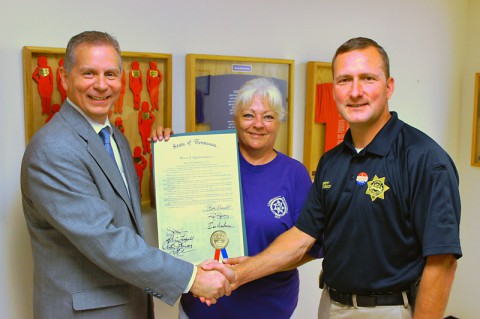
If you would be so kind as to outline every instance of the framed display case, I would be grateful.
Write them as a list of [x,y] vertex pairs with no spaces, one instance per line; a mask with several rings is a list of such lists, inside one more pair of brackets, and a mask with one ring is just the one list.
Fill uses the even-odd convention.
[[276,140],[275,149],[290,156],[292,152],[293,102],[293,88],[294,60],[243,57],[193,54],[187,54],[186,59],[186,130],[189,132],[230,129],[234,128],[233,119],[233,107],[237,91],[245,82],[258,77],[269,77],[276,83],[283,95],[286,114],[285,120],[282,124]]
[[325,124],[316,122],[315,120],[317,93],[317,85],[324,83],[331,83],[332,81],[331,63],[310,61],[307,64],[306,100],[305,115],[304,138],[304,143],[303,162],[310,173],[312,178],[313,179],[318,162],[324,152],[325,142]]
[[[141,179],[142,201],[146,203],[150,201],[149,187],[151,154],[147,149],[144,137],[148,126],[158,126],[171,127],[172,123],[171,115],[172,101],[172,54],[121,51],[123,61],[122,92],[110,114],[110,122],[121,130],[129,141],[134,155],[134,163],[143,166],[143,174]],[[65,92],[61,84],[58,71],[63,62],[65,48],[56,48],[24,46],[23,51],[25,138],[27,145],[34,133],[39,129],[59,110],[65,98]],[[137,169],[138,173],[142,169]]]
[[475,166],[480,167],[480,119],[479,121],[480,113],[480,73],[475,73],[475,83],[474,114],[473,118],[472,141],[472,148],[471,161],[471,165]]

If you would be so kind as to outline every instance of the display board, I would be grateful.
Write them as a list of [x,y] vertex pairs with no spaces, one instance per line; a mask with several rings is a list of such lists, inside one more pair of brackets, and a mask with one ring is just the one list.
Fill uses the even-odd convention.
[[[134,163],[141,181],[142,203],[150,203],[149,189],[151,166],[151,155],[150,144],[145,141],[150,136],[151,128],[160,125],[171,128],[172,122],[171,116],[172,100],[172,58],[171,54],[137,52],[129,52],[125,51],[121,53],[123,63],[122,92],[110,115],[111,124],[117,126],[125,135],[129,141],[132,149]],[[23,50],[25,137],[27,144],[35,133],[58,112],[65,98],[65,91],[61,84],[58,70],[63,63],[65,48],[57,48],[25,46]]]
[[275,149],[290,156],[292,152],[293,102],[293,82],[294,60],[208,55],[194,54],[188,54],[186,58],[186,128],[187,132],[218,130],[233,129],[233,107],[237,91],[248,80],[259,77],[267,77],[272,79],[278,86],[284,98],[284,105],[286,112],[286,116],[282,124],[276,140]]
[[325,140],[325,124],[315,122],[315,113],[317,93],[317,84],[326,83],[331,83],[332,81],[331,63],[310,61],[307,64],[306,100],[305,113],[304,142],[303,162],[313,179],[319,159],[324,154]]
[[475,73],[475,87],[474,110],[473,120],[472,141],[472,148],[471,161],[471,165],[480,167],[480,119],[479,121],[480,113],[479,109],[480,107],[480,73]]

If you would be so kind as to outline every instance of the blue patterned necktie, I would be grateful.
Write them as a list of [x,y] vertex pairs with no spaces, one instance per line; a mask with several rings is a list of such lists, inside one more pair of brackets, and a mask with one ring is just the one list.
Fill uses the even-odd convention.
[[109,126],[106,126],[98,133],[102,139],[105,147],[110,156],[114,161],[116,163],[115,157],[114,154],[110,141],[110,133],[108,127]]

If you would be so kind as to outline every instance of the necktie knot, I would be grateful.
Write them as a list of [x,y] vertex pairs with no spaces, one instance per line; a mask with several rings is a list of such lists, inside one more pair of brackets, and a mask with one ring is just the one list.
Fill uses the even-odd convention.
[[114,154],[110,141],[110,134],[108,126],[105,126],[99,133],[100,137],[101,137],[105,147],[107,151],[113,160],[115,161],[115,157]]
[[110,133],[108,127],[109,126],[105,126],[99,133],[105,145],[106,144],[110,144]]

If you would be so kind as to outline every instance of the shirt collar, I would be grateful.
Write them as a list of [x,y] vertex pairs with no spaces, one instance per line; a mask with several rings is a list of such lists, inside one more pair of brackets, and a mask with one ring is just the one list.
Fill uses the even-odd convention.
[[104,124],[101,124],[94,121],[89,117],[76,105],[67,97],[67,100],[75,110],[77,110],[87,121],[90,124],[97,134],[105,127],[107,126],[109,131],[111,135],[113,134],[113,130],[109,121],[108,116]]
[[[399,133],[404,123],[404,122],[398,119],[398,114],[395,112],[391,112],[391,117],[384,126],[377,134],[371,142],[366,146],[362,152],[367,152],[375,154],[382,156],[386,156],[391,149],[391,145],[393,144]],[[345,146],[352,150],[356,154],[350,130],[348,130],[344,138],[344,142]]]

